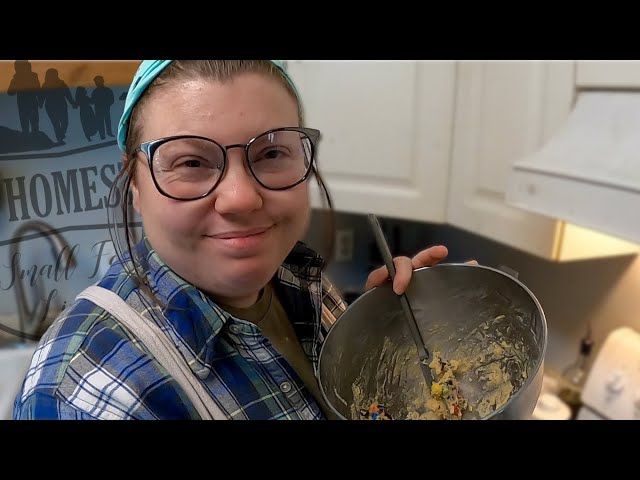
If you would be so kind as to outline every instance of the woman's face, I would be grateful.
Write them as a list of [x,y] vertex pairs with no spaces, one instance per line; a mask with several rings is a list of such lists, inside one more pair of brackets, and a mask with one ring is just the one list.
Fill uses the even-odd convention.
[[[250,306],[256,299],[260,289],[266,285],[298,240],[303,238],[309,223],[310,210],[308,184],[304,182],[288,190],[280,191],[267,190],[257,183],[247,168],[244,149],[234,148],[228,151],[226,171],[220,183],[209,196],[193,201],[174,200],[159,193],[154,184],[145,156],[138,153],[136,174],[132,187],[134,207],[142,218],[146,235],[159,256],[174,272],[223,303],[240,307]],[[296,101],[278,81],[263,74],[244,73],[225,83],[194,79],[179,85],[168,84],[154,92],[142,113],[142,142],[181,134],[207,137],[222,145],[244,144],[257,135],[277,127],[298,126],[298,111]]]

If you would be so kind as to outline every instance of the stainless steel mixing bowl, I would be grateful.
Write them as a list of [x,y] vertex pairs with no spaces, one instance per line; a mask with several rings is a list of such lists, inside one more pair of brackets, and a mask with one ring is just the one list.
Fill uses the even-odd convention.
[[[445,360],[466,358],[470,366],[465,373],[457,375],[463,395],[475,409],[464,413],[463,419],[528,419],[533,411],[540,393],[547,340],[546,320],[539,302],[525,285],[510,275],[489,267],[460,264],[442,264],[415,270],[407,294],[429,353],[440,352]],[[423,404],[429,390],[419,370],[417,352],[402,312],[399,300],[388,283],[367,292],[357,299],[339,319],[327,335],[320,354],[318,373],[321,390],[325,399],[339,417],[345,419],[359,419],[360,410],[371,403],[384,404],[385,411],[394,419],[416,418],[427,411]],[[500,382],[490,375],[490,371],[501,373]],[[511,393],[504,397],[505,385]]]

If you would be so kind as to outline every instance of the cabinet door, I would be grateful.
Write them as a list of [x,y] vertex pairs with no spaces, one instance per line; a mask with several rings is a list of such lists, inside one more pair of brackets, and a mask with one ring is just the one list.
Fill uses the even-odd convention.
[[579,88],[583,87],[598,88],[640,88],[640,61],[635,60],[621,61],[589,61],[576,61],[576,84]]
[[[288,61],[288,71],[294,79],[303,99],[306,125],[322,131],[317,163],[330,191],[337,211],[365,213],[422,221],[443,222],[445,217],[455,82],[455,62],[377,61],[294,61]],[[319,205],[317,191],[314,195],[314,207]]]
[[505,193],[512,162],[537,150],[562,123],[570,112],[574,90],[574,68],[571,62],[498,61],[492,62],[459,62],[458,81],[452,161],[452,171],[447,214],[449,223],[513,247],[547,258],[556,258],[561,234],[561,224],[555,220],[508,206],[505,201]]

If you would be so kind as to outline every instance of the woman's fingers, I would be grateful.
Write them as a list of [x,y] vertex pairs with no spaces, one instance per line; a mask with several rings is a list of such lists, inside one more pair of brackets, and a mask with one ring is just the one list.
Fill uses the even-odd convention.
[[[410,281],[413,271],[413,267],[412,260],[408,257],[397,257],[393,259],[396,272],[393,285],[393,289],[396,294],[400,294],[405,291]],[[365,287],[365,291],[375,287],[380,286],[390,279],[390,275],[385,265],[371,272],[367,280]]]
[[448,250],[445,246],[437,245],[438,246],[433,246],[421,251],[413,257],[412,262],[413,268],[415,269],[436,264],[445,258],[448,254]]

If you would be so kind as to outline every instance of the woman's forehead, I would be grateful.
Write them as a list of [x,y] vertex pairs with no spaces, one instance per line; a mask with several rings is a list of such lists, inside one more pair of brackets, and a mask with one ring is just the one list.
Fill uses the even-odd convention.
[[256,74],[244,74],[224,82],[202,79],[190,79],[180,83],[175,82],[155,91],[145,106],[142,125],[144,137],[150,139],[173,135],[192,134],[207,136],[219,139],[261,133],[272,128],[287,126],[296,126],[298,122],[298,106],[283,84],[272,78]]

